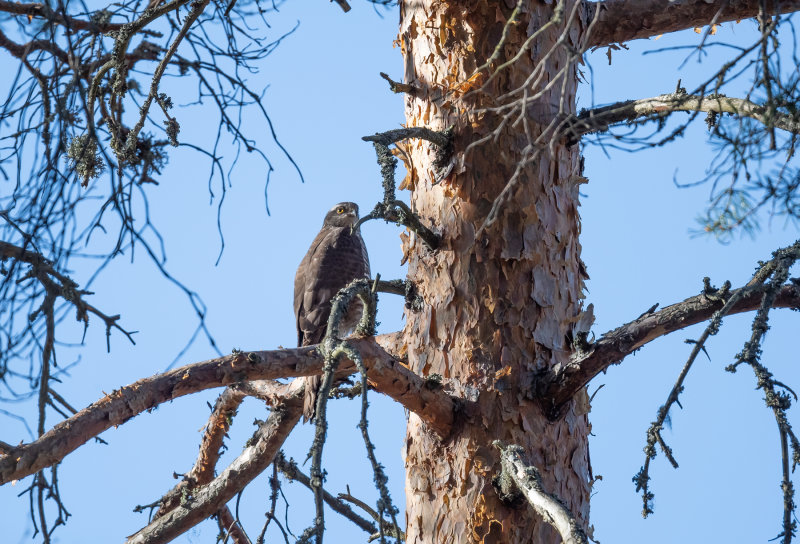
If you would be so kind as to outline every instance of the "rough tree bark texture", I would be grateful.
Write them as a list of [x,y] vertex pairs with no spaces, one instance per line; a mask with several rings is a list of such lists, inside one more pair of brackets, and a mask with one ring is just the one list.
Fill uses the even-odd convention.
[[[407,313],[406,333],[410,368],[421,375],[439,374],[460,384],[453,394],[469,400],[450,438],[442,442],[411,413],[406,442],[407,543],[412,544],[479,542],[560,542],[556,532],[524,506],[516,509],[501,504],[490,480],[500,471],[499,451],[491,446],[494,439],[521,445],[541,472],[546,490],[560,497],[584,527],[588,524],[591,471],[588,450],[588,399],[583,389],[555,422],[549,422],[530,390],[536,372],[567,360],[570,347],[567,337],[580,314],[585,270],[580,260],[577,178],[580,174],[578,150],[559,143],[526,169],[497,221],[476,238],[493,202],[512,175],[526,145],[542,131],[541,121],[554,116],[563,97],[568,113],[574,113],[577,79],[574,67],[569,69],[564,87],[560,81],[527,111],[528,135],[524,123],[506,125],[497,138],[462,156],[467,145],[499,127],[500,116],[480,109],[494,105],[491,99],[520,86],[547,53],[541,89],[566,65],[567,47],[552,48],[564,24],[543,33],[517,63],[490,84],[487,95],[466,94],[459,87],[491,56],[516,2],[487,0],[458,1],[417,0],[401,2],[400,42],[405,62],[405,82],[418,87],[406,100],[407,125],[442,129],[455,124],[455,157],[465,159],[440,184],[433,181],[434,148],[424,142],[408,144],[411,173],[405,184],[412,188],[412,208],[443,237],[441,249],[432,253],[412,237],[403,240],[411,280],[417,283],[428,307],[423,313]],[[555,2],[529,2],[512,28],[497,65],[514,56],[528,36],[552,18]],[[565,44],[574,48],[587,23],[578,17],[572,24]],[[573,4],[566,3],[565,20]]]

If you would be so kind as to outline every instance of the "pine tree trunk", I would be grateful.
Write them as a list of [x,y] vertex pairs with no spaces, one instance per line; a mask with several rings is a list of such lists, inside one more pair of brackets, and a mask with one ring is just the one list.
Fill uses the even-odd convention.
[[[414,414],[410,416],[406,445],[407,543],[412,544],[479,542],[560,542],[558,535],[525,504],[515,508],[501,504],[491,482],[500,469],[499,452],[491,444],[495,440],[521,445],[542,474],[547,491],[560,497],[586,529],[588,522],[591,471],[588,450],[588,399],[583,391],[551,422],[531,389],[537,372],[568,360],[572,327],[580,315],[585,272],[580,259],[578,200],[580,161],[578,149],[559,141],[523,170],[497,220],[476,237],[494,201],[512,177],[527,145],[560,110],[574,113],[577,76],[574,64],[541,99],[527,107],[524,121],[507,123],[495,139],[475,147],[465,156],[465,147],[499,127],[503,116],[481,109],[498,104],[492,99],[520,86],[541,62],[542,76],[535,90],[542,90],[567,64],[567,55],[585,29],[581,15],[568,26],[563,46],[553,46],[566,27],[563,23],[543,32],[521,58],[489,84],[485,94],[464,93],[487,79],[469,78],[492,54],[516,2],[413,0],[401,3],[400,43],[405,62],[405,82],[418,88],[406,98],[407,125],[441,129],[455,125],[455,166],[445,179],[436,184],[433,145],[415,142],[407,146],[412,208],[444,238],[440,249],[433,253],[412,235],[403,241],[411,280],[416,283],[427,304],[424,312],[407,314],[406,334],[410,367],[422,376],[438,374],[459,384],[452,393],[467,400],[460,422],[447,440],[441,442]],[[495,67],[516,55],[525,39],[553,17],[554,3],[529,2],[512,27]],[[565,21],[574,4],[565,5]]]

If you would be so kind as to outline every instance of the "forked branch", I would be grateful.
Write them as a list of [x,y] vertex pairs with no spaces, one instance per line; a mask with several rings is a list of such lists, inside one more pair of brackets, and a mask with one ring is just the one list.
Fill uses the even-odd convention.
[[[649,311],[632,321],[602,335],[600,339],[576,350],[567,364],[557,367],[539,379],[537,389],[554,416],[563,404],[568,401],[595,376],[612,365],[620,363],[625,357],[655,339],[670,333],[707,320],[734,295],[739,299],[728,311],[728,315],[757,310],[767,287],[761,286],[746,286],[739,289],[713,295],[703,293],[657,311]],[[779,288],[771,307],[800,309],[800,282],[795,281]]]
[[358,228],[366,221],[379,218],[405,226],[420,237],[430,249],[434,250],[439,247],[440,237],[423,224],[413,211],[403,202],[396,198],[395,172],[397,161],[391,152],[388,146],[401,140],[409,138],[417,138],[424,139],[433,143],[437,146],[437,154],[433,165],[441,172],[445,172],[452,155],[453,147],[452,143],[453,131],[452,127],[444,131],[438,132],[425,127],[409,127],[363,137],[363,141],[372,141],[375,148],[378,162],[381,168],[382,182],[384,190],[384,199],[368,214],[361,218],[354,228]]
[[212,515],[217,511],[271,464],[286,438],[299,421],[302,414],[302,400],[303,388],[298,386],[283,404],[273,409],[267,421],[261,424],[243,451],[221,474],[208,484],[195,490],[190,498],[165,515],[154,520],[147,526],[129,538],[126,544],[162,544],[170,541]]

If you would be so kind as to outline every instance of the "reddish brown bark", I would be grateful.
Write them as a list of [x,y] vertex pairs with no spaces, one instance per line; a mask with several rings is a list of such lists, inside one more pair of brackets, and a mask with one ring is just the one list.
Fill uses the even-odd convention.
[[[248,380],[273,379],[284,377],[310,376],[321,372],[323,359],[313,346],[303,348],[235,354],[179,368],[164,374],[144,379],[115,391],[55,426],[33,443],[17,446],[5,455],[0,455],[0,484],[27,476],[54,464],[95,436],[163,402],[203,390]],[[373,384],[377,390],[393,398],[412,411],[419,411],[432,429],[441,434],[447,434],[453,421],[454,402],[443,392],[431,387],[378,345],[375,341],[393,344],[397,341],[392,334],[376,338],[351,339],[352,344],[361,353]],[[339,368],[343,375],[355,372],[354,364],[346,360]]]
[[[600,46],[656,36],[662,34],[708,25],[751,18],[758,15],[762,0],[644,0],[640,1],[622,0],[608,0],[601,2],[587,2],[586,9],[590,18],[599,7],[600,11],[598,20],[590,33],[590,46]],[[766,5],[768,14],[778,14],[794,12],[800,9],[800,0],[786,0],[779,2],[767,0]]]
[[270,465],[291,431],[298,424],[302,411],[302,387],[297,387],[285,400],[283,404],[274,408],[266,422],[262,423],[240,455],[217,477],[206,485],[195,489],[192,497],[151,522],[144,528],[128,538],[127,544],[164,544],[172,540],[205,519],[218,512],[220,506],[226,503]]
[[[612,365],[620,363],[626,356],[659,337],[707,320],[737,291],[733,291],[722,297],[712,298],[703,294],[695,296],[657,311],[646,313],[635,320],[606,333],[583,354],[576,354],[568,365],[555,369],[553,373],[540,379],[540,393],[556,411],[561,403],[568,401],[574,393],[584,387],[592,378]],[[744,287],[748,292],[730,309],[730,314],[755,311],[761,306],[766,286]],[[778,292],[773,303],[773,308],[787,308],[800,309],[800,286],[786,285]]]
[[[573,113],[577,79],[574,65],[567,66],[568,47],[552,47],[561,35],[566,45],[576,48],[585,25],[580,17],[544,30],[529,52],[489,84],[485,94],[463,94],[474,71],[492,55],[514,3],[488,1],[454,2],[419,0],[401,4],[400,40],[406,65],[405,82],[419,89],[406,99],[407,125],[441,129],[455,124],[457,165],[445,180],[434,183],[434,152],[429,144],[409,144],[413,210],[443,237],[440,248],[432,253],[411,237],[404,245],[409,258],[409,278],[416,283],[427,305],[423,313],[407,313],[406,333],[410,368],[424,377],[437,373],[461,385],[454,393],[474,402],[446,441],[434,435],[412,413],[408,426],[406,447],[407,543],[558,542],[557,532],[527,509],[503,506],[490,481],[500,470],[500,455],[492,445],[494,439],[520,445],[542,473],[545,490],[560,497],[583,527],[588,523],[590,482],[587,438],[589,402],[582,390],[557,422],[549,422],[530,390],[534,374],[569,359],[567,337],[580,314],[584,274],[580,258],[577,178],[580,173],[578,150],[557,144],[522,171],[497,219],[478,236],[492,205],[514,173],[516,165],[527,157],[526,146],[544,130],[537,121],[564,100],[565,113]],[[502,119],[480,108],[497,105],[495,98],[521,86],[541,61],[543,77],[534,92],[542,90],[566,66],[563,78],[525,111],[524,122],[503,125],[494,138],[464,156],[465,146],[495,131]],[[515,56],[527,37],[553,18],[554,3],[529,2],[514,26],[496,64]],[[564,21],[574,5],[568,2]]]

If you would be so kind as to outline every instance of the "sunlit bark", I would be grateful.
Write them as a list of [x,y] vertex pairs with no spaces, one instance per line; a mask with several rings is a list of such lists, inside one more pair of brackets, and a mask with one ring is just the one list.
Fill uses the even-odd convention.
[[[580,315],[584,272],[580,259],[578,202],[579,150],[557,143],[516,175],[516,165],[532,156],[530,145],[562,108],[562,113],[575,113],[576,65],[568,63],[569,47],[576,48],[586,23],[566,5],[562,23],[545,28],[530,50],[486,86],[485,93],[465,93],[487,79],[470,77],[492,54],[514,6],[501,2],[447,2],[415,1],[402,4],[400,38],[406,66],[405,82],[419,89],[406,100],[407,125],[441,129],[455,124],[456,165],[443,181],[435,183],[434,152],[429,144],[409,144],[413,209],[443,237],[440,248],[434,253],[412,238],[405,241],[410,276],[428,305],[422,313],[408,313],[406,330],[410,368],[424,377],[435,373],[461,384],[453,394],[471,400],[461,425],[443,443],[412,413],[406,443],[408,544],[442,542],[559,542],[556,531],[527,509],[504,506],[492,486],[492,479],[500,470],[500,455],[491,443],[497,439],[522,446],[533,463],[541,469],[545,490],[561,498],[582,526],[588,524],[591,469],[588,454],[588,399],[582,389],[557,421],[550,423],[530,390],[536,373],[568,359],[570,347],[567,338]],[[498,104],[493,99],[520,87],[539,64],[542,73],[536,92],[555,82],[537,101],[526,106],[520,123],[502,125],[502,116],[482,109]],[[553,19],[555,3],[529,2],[510,30],[496,66],[514,57],[527,37]],[[496,220],[479,233],[496,198],[512,178],[516,180]],[[463,155],[467,145],[497,130],[496,136]],[[564,46],[553,46],[561,36]]]

